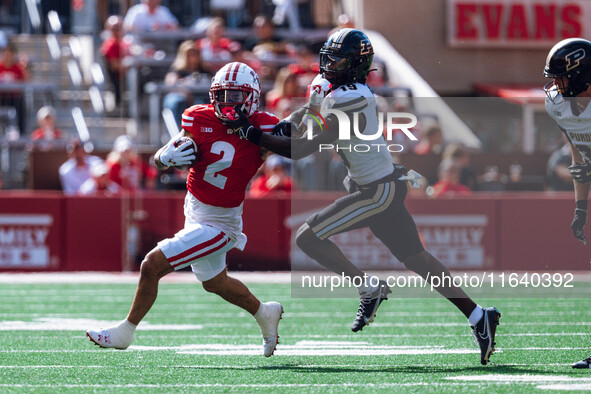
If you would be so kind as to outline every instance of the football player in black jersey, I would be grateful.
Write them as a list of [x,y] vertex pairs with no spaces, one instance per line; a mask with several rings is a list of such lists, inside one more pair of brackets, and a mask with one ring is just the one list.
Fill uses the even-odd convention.
[[[340,110],[343,115],[359,119],[358,129],[364,134],[363,139],[355,133],[350,133],[350,139],[340,136],[338,124],[339,120],[334,114],[325,117],[327,129],[314,130],[312,138],[289,138],[282,136],[269,136],[254,128],[243,113],[233,127],[245,138],[283,156],[298,159],[318,151],[320,144],[331,144],[335,146],[367,142],[368,137],[372,139],[367,151],[360,152],[352,149],[337,151],[348,168],[346,183],[349,194],[310,217],[297,231],[296,243],[307,255],[335,273],[356,279],[367,278],[364,272],[347,259],[337,245],[328,238],[333,235],[368,226],[375,236],[408,268],[431,282],[433,277],[451,277],[449,270],[423,247],[414,221],[404,204],[407,188],[404,178],[407,171],[404,167],[394,164],[390,152],[377,147],[387,145],[379,130],[375,97],[365,82],[370,71],[374,52],[370,40],[362,31],[348,28],[339,30],[330,36],[320,51],[320,74],[312,83],[309,106],[321,111]],[[437,287],[438,291],[460,309],[468,319],[481,350],[481,363],[485,365],[494,351],[496,328],[501,314],[495,308],[481,308],[463,290],[449,282],[445,285]],[[391,291],[386,282],[373,277],[359,286],[360,303],[357,315],[352,326],[353,331],[359,331],[372,321],[380,304]],[[308,106],[290,115],[293,124],[298,125]]]

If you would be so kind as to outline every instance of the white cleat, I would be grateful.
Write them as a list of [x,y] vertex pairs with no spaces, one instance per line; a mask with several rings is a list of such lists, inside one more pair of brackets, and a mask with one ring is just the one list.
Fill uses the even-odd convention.
[[280,320],[283,313],[283,309],[282,305],[276,302],[269,302],[261,304],[260,315],[256,319],[260,327],[261,332],[263,336],[263,353],[265,357],[269,357],[273,355],[279,341],[278,326]]
[[110,327],[110,328],[94,330],[88,330],[85,336],[89,337],[90,341],[99,346],[103,348],[113,348],[123,350],[129,347],[132,342],[134,338],[134,334],[132,332],[131,335],[122,333],[118,327]]

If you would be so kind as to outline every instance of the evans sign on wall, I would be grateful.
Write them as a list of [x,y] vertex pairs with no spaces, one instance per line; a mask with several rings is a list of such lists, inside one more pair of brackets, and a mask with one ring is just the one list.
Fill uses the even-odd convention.
[[591,34],[591,1],[586,0],[572,1],[548,0],[447,0],[447,38],[449,46],[458,47],[500,47],[523,48],[550,48],[557,42],[565,38],[576,37],[590,38]]

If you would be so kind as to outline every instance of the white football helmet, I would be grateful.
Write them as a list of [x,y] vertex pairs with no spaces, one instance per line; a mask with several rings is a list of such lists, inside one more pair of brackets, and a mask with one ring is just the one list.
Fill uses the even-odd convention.
[[246,64],[238,62],[233,62],[225,65],[213,76],[211,87],[209,93],[210,101],[214,108],[217,117],[223,120],[229,119],[225,114],[224,108],[228,107],[232,108],[236,105],[242,105],[241,108],[248,117],[252,116],[257,109],[259,104],[260,91],[260,81],[258,76],[254,70]]

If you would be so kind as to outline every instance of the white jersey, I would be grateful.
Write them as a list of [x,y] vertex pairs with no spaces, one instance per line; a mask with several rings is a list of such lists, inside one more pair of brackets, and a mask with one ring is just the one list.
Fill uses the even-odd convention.
[[76,194],[79,190],[82,184],[84,184],[87,180],[91,178],[90,169],[92,166],[101,164],[104,162],[99,157],[93,156],[85,156],[85,166],[78,167],[74,158],[71,158],[61,165],[59,169],[59,174],[63,190],[65,194]]
[[142,3],[141,4],[137,4],[129,8],[123,22],[123,28],[128,32],[133,33],[165,30],[178,25],[178,21],[168,8],[160,5],[156,7],[154,13],[150,13],[147,5]]
[[[549,115],[555,120],[558,125],[566,134],[572,145],[576,148],[583,158],[585,162],[591,162],[591,105],[588,105],[586,109],[579,114],[575,115],[571,106],[571,102],[575,102],[571,99],[563,100],[555,105],[548,97],[546,100],[546,109]],[[557,101],[563,98],[559,95],[553,100]]]
[[[387,145],[382,133],[370,140],[363,140],[355,135],[353,122],[354,116],[350,116],[351,122],[350,139],[338,139],[335,143],[338,147],[337,151],[348,169],[349,177],[359,185],[365,185],[390,175],[393,171],[393,160],[386,146]],[[323,102],[321,112],[324,118],[329,115],[328,109],[337,109],[349,114],[360,113],[358,119],[365,118],[359,122],[359,134],[370,136],[378,134],[379,125],[377,116],[376,99],[367,84],[355,83],[341,86],[331,91]],[[365,120],[365,128],[361,128]]]
[[209,225],[223,231],[230,236],[236,241],[236,248],[243,250],[247,240],[246,235],[242,233],[243,220],[242,222],[243,204],[231,208],[217,207],[203,203],[190,193],[186,193],[184,206],[185,222],[185,228],[191,228],[193,224]]

